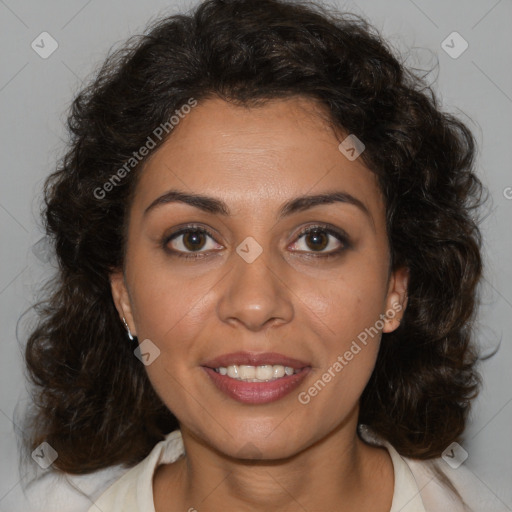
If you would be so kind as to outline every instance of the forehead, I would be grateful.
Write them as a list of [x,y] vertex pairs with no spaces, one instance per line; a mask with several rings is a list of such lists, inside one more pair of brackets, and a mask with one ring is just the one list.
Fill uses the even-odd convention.
[[170,189],[178,189],[217,197],[232,205],[234,211],[257,208],[261,210],[275,209],[292,196],[314,194],[335,190],[342,190],[357,197],[366,204],[375,219],[382,215],[384,206],[375,175],[358,159],[350,161],[338,150],[338,145],[348,134],[335,131],[326,120],[326,112],[316,102],[303,98],[296,97],[269,101],[258,107],[238,106],[219,99],[209,99],[199,104],[181,119],[169,137],[145,164],[137,186],[133,207],[139,213],[159,195]]

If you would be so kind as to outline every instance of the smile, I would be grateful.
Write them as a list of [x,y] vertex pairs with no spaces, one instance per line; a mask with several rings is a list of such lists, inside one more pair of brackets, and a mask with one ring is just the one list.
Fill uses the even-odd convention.
[[[240,365],[229,365],[231,366],[216,368],[202,367],[216,388],[224,394],[240,403],[254,405],[271,403],[281,399],[288,395],[300,385],[309,373],[311,367],[296,369],[279,365],[265,365],[257,367]],[[245,375],[260,375],[264,376],[272,375],[270,379],[260,379],[256,377],[244,379],[240,378],[240,367]],[[284,372],[283,376],[274,377],[274,371],[279,375]],[[229,376],[228,372],[234,375],[237,371],[239,376]]]
[[230,378],[248,382],[266,382],[278,379],[300,372],[300,369],[295,369],[289,366],[277,365],[262,365],[258,366],[244,365],[230,365],[228,366],[215,368],[215,371],[221,375],[227,376]]

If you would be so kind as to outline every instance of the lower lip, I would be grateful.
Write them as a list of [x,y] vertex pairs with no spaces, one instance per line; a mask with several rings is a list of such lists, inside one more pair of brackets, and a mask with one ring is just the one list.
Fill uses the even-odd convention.
[[247,382],[230,378],[230,377],[222,375],[211,368],[203,367],[203,368],[217,387],[220,390],[230,397],[242,403],[251,404],[263,404],[277,401],[290,393],[297,388],[309,372],[310,367],[304,368],[298,373],[267,382]]

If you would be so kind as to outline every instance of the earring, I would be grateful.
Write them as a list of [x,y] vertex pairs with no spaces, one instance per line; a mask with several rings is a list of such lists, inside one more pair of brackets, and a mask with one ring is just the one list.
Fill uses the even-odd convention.
[[126,327],[129,339],[130,339],[132,342],[134,338],[126,321],[124,317],[123,316],[123,321]]

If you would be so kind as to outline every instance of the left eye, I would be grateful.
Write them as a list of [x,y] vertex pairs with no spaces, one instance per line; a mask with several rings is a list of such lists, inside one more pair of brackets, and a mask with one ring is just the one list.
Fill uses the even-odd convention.
[[[308,227],[299,234],[298,240],[304,240],[303,248],[298,248],[299,251],[309,251],[324,253],[330,253],[339,252],[340,246],[342,250],[347,244],[345,237],[341,234],[327,228],[314,226],[312,227]],[[300,245],[297,241],[295,245]],[[335,239],[338,243],[336,245]]]

